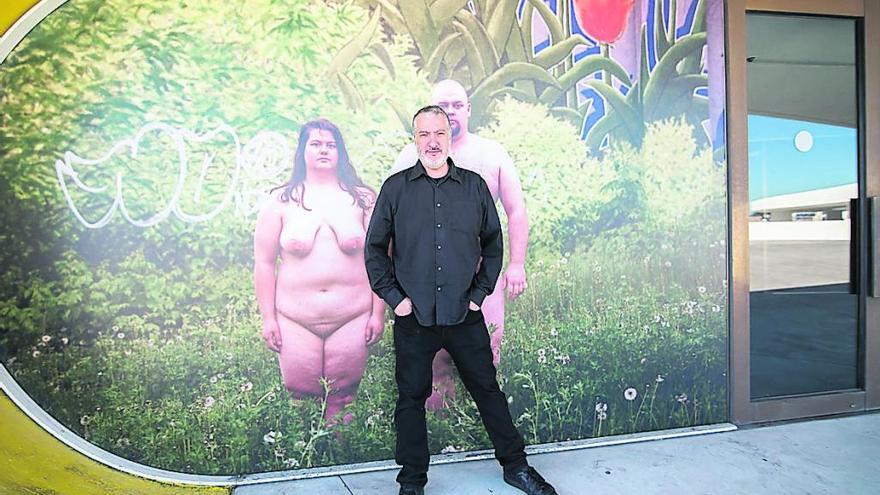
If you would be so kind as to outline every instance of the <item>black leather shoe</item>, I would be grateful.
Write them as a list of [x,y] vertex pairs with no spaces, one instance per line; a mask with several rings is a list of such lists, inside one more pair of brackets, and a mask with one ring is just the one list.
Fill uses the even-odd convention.
[[503,478],[506,483],[520,490],[529,495],[558,495],[556,491],[535,469],[530,466],[524,466],[524,467],[507,471],[504,472]]
[[424,488],[420,486],[410,485],[401,485],[400,492],[399,490],[399,495],[424,495]]

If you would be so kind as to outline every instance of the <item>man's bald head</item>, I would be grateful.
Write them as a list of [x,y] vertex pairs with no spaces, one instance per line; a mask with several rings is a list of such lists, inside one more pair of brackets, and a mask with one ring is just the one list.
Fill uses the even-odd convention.
[[465,88],[457,81],[451,79],[447,79],[438,82],[433,86],[432,91],[431,98],[435,101],[441,98],[453,98],[462,100],[467,102],[468,98]]
[[470,104],[466,90],[461,84],[454,80],[450,79],[446,79],[435,84],[432,90],[431,98],[433,104],[438,106],[445,110],[448,115],[452,131],[453,142],[468,132],[469,119],[471,112]]

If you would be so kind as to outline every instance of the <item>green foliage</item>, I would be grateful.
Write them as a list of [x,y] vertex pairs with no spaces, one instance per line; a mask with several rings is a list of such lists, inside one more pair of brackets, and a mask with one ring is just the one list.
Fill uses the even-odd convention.
[[636,160],[645,164],[643,182],[645,190],[645,210],[651,213],[651,218],[662,226],[669,227],[681,223],[683,218],[691,215],[709,201],[724,201],[726,179],[724,167],[715,163],[710,148],[699,148],[693,136],[693,128],[681,118],[648,125],[645,137]]
[[551,116],[546,107],[507,98],[499,102],[492,123],[480,131],[481,135],[499,141],[511,156],[523,186],[529,220],[529,258],[555,257],[572,248],[575,243],[588,240],[581,236],[594,225],[601,207],[613,197],[602,190],[613,177],[613,172],[599,162],[587,156],[587,149],[579,138],[577,129],[567,122]]

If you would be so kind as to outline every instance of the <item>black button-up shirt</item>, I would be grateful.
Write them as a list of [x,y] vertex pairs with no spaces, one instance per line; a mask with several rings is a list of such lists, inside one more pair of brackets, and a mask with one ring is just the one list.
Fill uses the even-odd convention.
[[[417,321],[423,326],[454,325],[465,320],[470,300],[480,306],[485,297],[493,291],[502,266],[503,248],[502,232],[495,204],[487,185],[477,173],[456,167],[449,157],[449,172],[442,178],[434,181],[429,177],[420,161],[410,168],[390,176],[384,183],[378,196],[366,236],[365,251],[366,268],[372,289],[394,309],[406,296],[411,299]],[[389,257],[389,241],[393,251]]]

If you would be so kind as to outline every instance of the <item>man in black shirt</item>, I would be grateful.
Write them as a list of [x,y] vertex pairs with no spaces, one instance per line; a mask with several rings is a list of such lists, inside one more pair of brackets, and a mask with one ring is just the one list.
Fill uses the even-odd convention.
[[440,107],[428,106],[419,110],[413,118],[414,137],[420,160],[412,166],[386,179],[378,196],[367,234],[365,249],[366,268],[373,290],[394,309],[395,374],[399,395],[394,416],[397,438],[395,459],[402,468],[397,477],[401,495],[421,495],[427,480],[429,457],[425,416],[425,402],[431,394],[433,358],[441,348],[449,352],[466,387],[474,399],[503,469],[505,481],[530,495],[555,495],[556,491],[526,462],[523,439],[511,420],[505,395],[498,386],[488,332],[480,307],[485,297],[492,292],[501,269],[503,252],[501,228],[494,202],[486,184],[478,174],[457,167],[448,156],[451,132],[448,117]]

